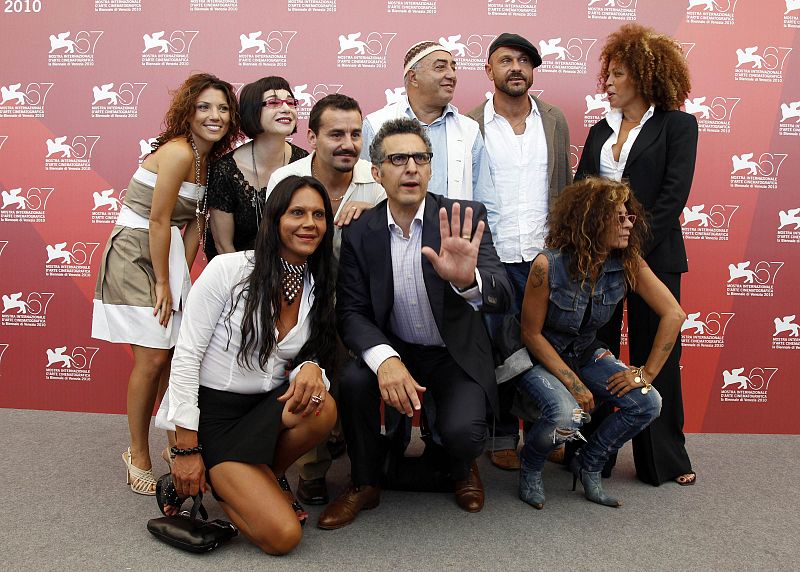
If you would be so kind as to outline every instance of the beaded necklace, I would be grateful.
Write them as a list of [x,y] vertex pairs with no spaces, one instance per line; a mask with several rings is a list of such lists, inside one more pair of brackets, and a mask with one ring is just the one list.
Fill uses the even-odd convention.
[[[200,154],[193,139],[193,135],[190,133],[188,138],[194,154],[195,180],[196,190],[196,207],[195,211],[200,243],[200,250],[202,253],[205,249],[205,241],[209,218],[207,192],[203,193],[202,198],[200,195],[200,188],[201,184],[200,171],[201,162],[200,158]],[[210,161],[207,162],[206,185],[206,191],[208,185],[210,174]]]
[[303,284],[304,275],[307,265],[307,261],[300,265],[291,264],[281,257],[281,263],[283,271],[281,282],[284,298],[289,306],[293,303]]

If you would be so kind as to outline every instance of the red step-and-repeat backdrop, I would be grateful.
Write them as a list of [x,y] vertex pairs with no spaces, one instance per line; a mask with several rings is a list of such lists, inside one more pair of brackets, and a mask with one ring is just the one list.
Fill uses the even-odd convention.
[[520,32],[540,48],[544,62],[535,74],[534,92],[563,110],[571,127],[573,164],[577,163],[587,129],[608,111],[608,102],[595,93],[599,52],[606,36],[627,21],[637,21],[675,37],[683,46],[693,77],[693,90],[684,108],[700,122],[699,155],[693,189],[681,220],[688,245],[690,271],[684,279],[683,378],[688,432],[800,433],[793,405],[800,401],[797,367],[800,354],[800,306],[792,285],[800,282],[800,161],[800,0],[285,0],[0,0],[0,50],[4,61],[0,75],[0,291],[3,303],[0,330],[0,407],[123,413],[131,356],[128,348],[90,339],[91,305],[97,264],[133,171],[156,135],[172,89],[193,71],[210,71],[238,86],[266,75],[286,76],[300,101],[300,128],[293,140],[303,146],[309,109],[318,98],[337,91],[356,97],[367,114],[402,94],[402,58],[409,45],[426,38],[443,42],[458,59],[458,86],[454,103],[466,112],[484,99],[492,88],[483,71],[489,44],[502,31]]

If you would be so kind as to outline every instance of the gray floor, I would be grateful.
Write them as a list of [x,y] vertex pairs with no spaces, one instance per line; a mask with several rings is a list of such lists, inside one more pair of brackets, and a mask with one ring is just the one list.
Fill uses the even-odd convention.
[[[487,493],[486,507],[479,515],[461,512],[449,494],[384,492],[380,508],[362,513],[354,524],[338,531],[322,531],[313,526],[320,508],[310,507],[312,521],[299,548],[289,556],[278,558],[263,555],[241,536],[212,553],[197,556],[180,552],[156,541],[145,529],[146,520],[159,515],[154,499],[133,494],[124,484],[124,467],[120,455],[126,445],[127,430],[125,416],[10,410],[0,410],[0,518],[5,529],[0,536],[0,566],[6,570],[264,570],[469,570],[797,570],[797,535],[800,525],[797,479],[800,467],[800,436],[690,435],[688,444],[699,479],[695,486],[682,488],[672,483],[656,488],[635,481],[629,447],[622,450],[618,468],[606,487],[626,502],[622,509],[599,507],[568,490],[572,479],[560,466],[548,464],[545,471],[546,508],[538,512],[516,499],[516,474],[497,470],[484,458],[479,462]],[[345,485],[349,467],[346,458],[336,461],[328,477],[335,493]],[[157,459],[165,438],[154,432],[153,459]],[[224,516],[215,501],[208,500],[212,518]],[[156,471],[166,473],[166,465],[159,460]]]

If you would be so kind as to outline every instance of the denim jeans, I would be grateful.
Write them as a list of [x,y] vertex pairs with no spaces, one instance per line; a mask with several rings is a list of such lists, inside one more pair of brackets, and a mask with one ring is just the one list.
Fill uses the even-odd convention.
[[[607,418],[591,436],[581,452],[582,465],[585,470],[591,472],[600,471],[608,458],[654,420],[660,413],[661,397],[654,387],[645,395],[636,387],[620,398],[611,394],[606,387],[608,378],[616,372],[626,370],[627,366],[602,348],[595,351],[591,358],[576,373],[593,395],[596,402],[610,401],[618,410]],[[580,406],[565,386],[541,364],[524,373],[516,382],[518,389],[531,397],[538,405],[541,415],[525,436],[525,443],[520,454],[525,470],[541,471],[548,454],[558,445],[572,438],[583,422],[573,420],[573,410]]]

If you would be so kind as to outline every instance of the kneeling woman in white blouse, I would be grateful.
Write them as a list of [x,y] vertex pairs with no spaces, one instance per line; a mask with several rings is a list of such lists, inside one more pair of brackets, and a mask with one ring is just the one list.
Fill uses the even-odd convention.
[[159,413],[162,425],[175,425],[177,436],[172,473],[178,495],[182,497],[196,494],[209,483],[226,514],[249,539],[270,555],[290,552],[301,540],[302,507],[294,506],[279,484],[285,470],[299,457],[326,438],[336,419],[336,404],[327,391],[329,384],[323,368],[330,365],[335,350],[334,284],[331,280],[333,217],[326,189],[314,178],[292,176],[281,182],[269,196],[253,250],[221,255],[211,261],[190,292],[172,364],[167,403]]

